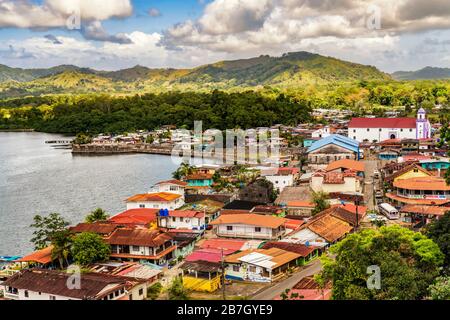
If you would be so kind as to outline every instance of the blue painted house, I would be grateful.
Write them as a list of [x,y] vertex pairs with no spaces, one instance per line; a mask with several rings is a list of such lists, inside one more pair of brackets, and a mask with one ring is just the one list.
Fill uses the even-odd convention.
[[314,143],[318,141],[318,139],[316,138],[305,138],[303,142],[303,147],[306,148],[310,148]]
[[450,161],[445,159],[440,159],[442,160],[424,160],[420,161],[420,165],[423,169],[430,170],[448,170],[450,166]]

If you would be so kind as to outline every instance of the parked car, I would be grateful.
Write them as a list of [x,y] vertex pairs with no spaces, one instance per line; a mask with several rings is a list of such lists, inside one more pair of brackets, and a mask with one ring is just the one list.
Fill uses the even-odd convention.
[[374,173],[374,178],[376,179],[380,179],[380,172],[377,170],[375,170]]

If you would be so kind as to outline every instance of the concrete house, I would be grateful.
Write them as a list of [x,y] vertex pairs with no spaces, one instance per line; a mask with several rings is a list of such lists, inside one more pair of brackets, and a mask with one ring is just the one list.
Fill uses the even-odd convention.
[[332,162],[344,159],[359,160],[360,158],[360,152],[359,143],[355,140],[339,135],[331,135],[314,143],[308,150],[308,166],[313,171],[321,169],[324,169]]
[[154,186],[153,186],[149,192],[150,193],[173,193],[178,194],[183,196],[185,192],[185,189],[187,185],[187,183],[182,181],[176,180],[169,180],[167,181],[163,181],[159,182]]
[[97,273],[84,273],[80,279],[81,284],[80,289],[74,290],[68,287],[70,280],[71,274],[64,272],[36,269],[27,269],[19,272],[2,283],[3,290],[5,294],[5,298],[15,300],[132,300],[130,299],[142,300],[147,297],[147,293],[146,280],[135,278],[123,277]]
[[281,239],[285,232],[285,227],[286,219],[272,216],[253,214],[232,214],[230,215],[223,215],[211,223],[215,228],[215,232],[219,237],[238,238],[252,239],[273,240]]
[[259,282],[271,282],[276,280],[283,276],[288,269],[298,267],[297,260],[301,258],[301,255],[296,253],[273,247],[269,249],[248,250],[239,253],[227,256],[225,259],[227,265],[226,272],[226,279],[237,280]]
[[132,197],[126,199],[127,206],[127,210],[143,208],[154,209],[164,209],[175,210],[181,207],[185,204],[184,198],[185,197],[179,194],[164,192],[159,193],[139,194]]
[[158,227],[162,228],[173,229],[181,229],[196,230],[200,231],[205,229],[206,221],[205,223],[206,214],[200,211],[182,210],[174,210],[165,212],[164,209],[158,213]]
[[348,170],[343,173],[337,172],[325,172],[320,170],[312,175],[310,186],[314,192],[324,192],[329,194],[338,193],[358,193],[362,192],[363,185],[361,177],[357,176],[356,171]]

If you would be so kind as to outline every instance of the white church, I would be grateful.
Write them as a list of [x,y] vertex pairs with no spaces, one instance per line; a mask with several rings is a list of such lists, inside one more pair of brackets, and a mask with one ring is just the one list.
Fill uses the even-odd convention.
[[370,142],[379,142],[392,139],[396,139],[400,140],[407,139],[426,139],[431,138],[431,126],[429,120],[427,119],[426,112],[423,108],[418,109],[417,118],[353,118],[350,122],[348,128],[348,137],[361,142],[367,141]]

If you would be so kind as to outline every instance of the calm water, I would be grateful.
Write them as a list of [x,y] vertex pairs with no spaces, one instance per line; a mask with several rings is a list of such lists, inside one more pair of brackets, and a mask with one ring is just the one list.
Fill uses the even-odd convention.
[[59,150],[45,144],[45,140],[52,140],[65,137],[58,135],[35,133],[0,133],[0,255],[21,255],[29,253],[33,248],[29,241],[32,236],[32,229],[28,227],[32,223],[33,216],[37,214],[45,215],[54,212],[60,213],[73,224],[81,222],[89,211],[100,207],[112,214],[122,212],[126,207],[123,200],[132,195],[145,192],[156,182],[170,178],[177,165],[172,162],[170,157],[153,155],[127,155],[94,157],[72,156],[70,150]]

